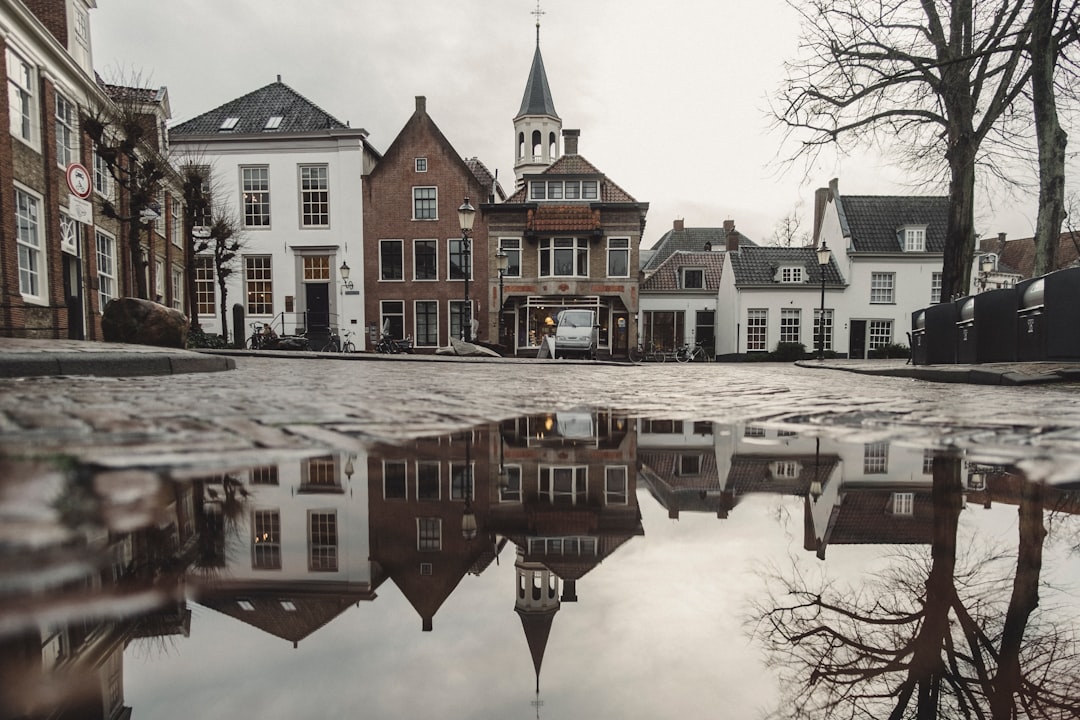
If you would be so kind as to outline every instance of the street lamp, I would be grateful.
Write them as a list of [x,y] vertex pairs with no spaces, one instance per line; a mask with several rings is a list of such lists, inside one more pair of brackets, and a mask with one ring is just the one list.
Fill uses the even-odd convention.
[[341,266],[340,265],[339,271],[342,282],[342,286],[344,290],[352,290],[354,286],[353,282],[349,279],[350,277],[351,269],[344,260]]
[[818,347],[817,358],[819,361],[823,361],[825,330],[825,272],[830,262],[831,252],[827,246],[826,242],[822,241],[821,245],[816,251],[819,267],[821,282],[821,295],[819,317]]
[[504,295],[504,276],[509,264],[509,256],[500,248],[495,257],[499,280],[498,330],[499,336],[498,343],[502,345],[504,338],[504,315],[503,311]]
[[471,309],[469,292],[470,260],[470,240],[469,235],[473,227],[476,210],[470,203],[467,196],[457,212],[462,233],[462,269],[464,280],[464,292],[465,306],[462,313],[463,339],[467,342],[471,342]]
[[983,255],[980,263],[981,267],[980,278],[981,291],[987,291],[989,276],[994,270],[994,259],[989,255]]

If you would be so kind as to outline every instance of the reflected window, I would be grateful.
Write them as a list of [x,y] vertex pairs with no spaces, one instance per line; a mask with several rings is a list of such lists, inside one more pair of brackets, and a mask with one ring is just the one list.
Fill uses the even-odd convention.
[[744,430],[744,437],[765,437],[766,435],[764,427],[754,426],[747,426]]
[[641,432],[653,434],[681,434],[683,431],[683,422],[674,420],[657,420],[643,419],[641,422]]
[[281,558],[280,549],[281,535],[280,514],[278,510],[260,510],[254,512],[252,520],[253,536],[253,569],[281,569]]
[[420,551],[436,551],[441,550],[441,518],[417,518],[417,525],[418,536],[417,541],[417,549]]
[[417,493],[416,495],[419,500],[437,500],[440,496],[440,464],[436,461],[418,461],[416,465],[417,479]]
[[574,467],[543,467],[539,469],[541,497],[546,497],[551,504],[584,504],[587,497],[587,479],[588,469],[585,465]]
[[311,511],[308,516],[309,526],[309,570],[319,572],[338,571],[338,534],[336,518],[336,511]]
[[892,498],[892,511],[893,515],[911,516],[913,512],[914,493],[893,493]]
[[682,476],[691,475],[697,475],[701,474],[702,458],[701,454],[682,454],[678,456],[677,470],[677,474]]
[[922,466],[922,474],[927,475],[932,475],[933,471],[934,450],[924,450]]
[[777,461],[773,464],[772,473],[774,478],[783,479],[794,479],[799,476],[800,468],[799,463],[791,461]]
[[520,466],[507,466],[503,469],[506,474],[505,485],[500,486],[499,496],[500,502],[514,503],[518,503],[522,502],[521,470]]
[[252,485],[278,485],[278,470],[277,466],[254,467],[249,471],[250,481]]
[[472,470],[471,466],[464,463],[451,463],[450,471],[451,473],[451,500],[464,500],[474,498],[474,493],[472,479]]
[[864,445],[864,474],[883,474],[887,473],[888,463],[888,442],[879,442],[877,443],[869,443]]
[[302,467],[302,491],[337,491],[341,489],[338,483],[338,472],[335,458],[331,455],[326,455],[307,459]]
[[628,501],[628,472],[625,466],[605,467],[605,500],[607,504],[614,504],[625,505]]
[[384,499],[398,499],[402,500],[406,499],[406,465],[405,461],[384,461],[383,466],[384,490]]
[[693,424],[693,433],[699,435],[713,435],[713,422],[698,421]]

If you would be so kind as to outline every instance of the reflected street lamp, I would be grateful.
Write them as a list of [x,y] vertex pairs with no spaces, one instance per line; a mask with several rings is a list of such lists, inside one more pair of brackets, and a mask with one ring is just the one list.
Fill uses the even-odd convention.
[[475,493],[475,479],[472,472],[471,449],[471,439],[466,439],[465,452],[465,464],[464,471],[466,480],[464,489],[465,495],[465,505],[462,518],[462,537],[469,542],[477,537],[477,520],[472,505],[472,500]]
[[500,248],[495,257],[499,280],[499,297],[498,320],[498,341],[500,345],[503,343],[504,335],[504,315],[503,311],[504,295],[504,274],[508,268],[509,260],[509,256]]
[[471,342],[471,306],[469,293],[470,265],[470,240],[469,235],[473,227],[476,210],[470,203],[467,196],[457,212],[462,233],[462,269],[464,281],[464,292],[465,306],[462,313],[463,339],[467,342]]
[[824,239],[816,252],[819,265],[819,270],[821,286],[821,295],[819,317],[817,360],[823,361],[825,330],[825,272],[830,262],[831,252]]

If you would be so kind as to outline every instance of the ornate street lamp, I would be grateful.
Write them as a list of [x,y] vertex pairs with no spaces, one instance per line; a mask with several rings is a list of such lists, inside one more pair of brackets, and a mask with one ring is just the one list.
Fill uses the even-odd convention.
[[504,295],[504,276],[509,264],[509,256],[500,249],[495,256],[499,280],[499,297],[498,320],[498,341],[500,345],[504,342],[504,315],[503,311]]
[[471,342],[471,306],[469,293],[470,265],[470,239],[469,235],[473,227],[476,211],[469,201],[467,196],[463,203],[458,209],[458,218],[462,233],[462,270],[464,281],[464,293],[465,305],[462,312],[463,338],[466,342]]
[[986,291],[988,288],[989,275],[994,271],[995,267],[994,259],[989,255],[983,255],[981,261],[981,266],[980,279],[981,291]]
[[350,278],[351,269],[344,260],[339,270],[339,271],[342,282],[342,286],[344,290],[353,290],[354,285]]
[[825,272],[830,262],[831,256],[831,252],[824,240],[816,252],[819,265],[819,270],[821,286],[821,293],[819,317],[817,360],[823,361],[825,330]]

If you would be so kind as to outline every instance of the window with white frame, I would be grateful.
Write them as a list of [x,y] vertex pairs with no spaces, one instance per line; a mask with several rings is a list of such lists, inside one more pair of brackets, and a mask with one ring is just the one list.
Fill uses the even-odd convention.
[[438,219],[437,206],[437,187],[413,187],[413,220],[433,220]]
[[767,350],[767,309],[748,309],[747,314],[746,339],[747,345],[747,351],[763,351]]
[[116,243],[114,238],[100,230],[95,230],[96,242],[99,300],[99,310],[103,312],[106,305],[110,300],[118,296],[117,285],[117,268]]
[[598,180],[535,180],[529,182],[529,200],[594,200],[598,198]]
[[252,540],[253,560],[252,565],[253,569],[281,569],[281,530],[280,511],[276,510],[257,510],[252,513],[252,526],[253,536]]
[[463,328],[465,327],[467,322],[466,318],[472,319],[474,316],[471,310],[471,300],[467,303],[463,300],[451,300],[448,307],[449,313],[449,336],[455,338],[464,338]]
[[437,347],[439,338],[438,307],[438,301],[415,301],[415,331],[414,336],[416,347]]
[[419,173],[423,173],[428,171],[428,162],[426,157],[416,157],[415,160],[415,172]]
[[776,479],[785,479],[789,480],[798,478],[801,470],[800,464],[797,461],[783,460],[774,462],[771,467],[772,477]]
[[897,235],[904,252],[924,252],[926,249],[926,226],[905,226],[898,230]]
[[79,137],[79,127],[77,106],[60,92],[55,92],[55,110],[57,163],[62,168],[66,168],[70,164],[78,161]]
[[583,238],[546,238],[539,241],[539,276],[544,277],[588,277],[589,273],[588,241]]
[[418,500],[438,500],[441,495],[441,467],[438,461],[425,461],[416,461],[416,481],[417,485],[416,496]]
[[704,274],[704,269],[700,268],[680,268],[681,280],[681,285],[683,289],[705,289]]
[[163,303],[165,299],[165,271],[164,260],[156,257],[154,265],[154,273],[155,301],[159,303]]
[[331,277],[330,266],[330,255],[305,255],[303,258],[303,276],[305,282],[329,282]]
[[914,493],[908,492],[897,492],[892,494],[892,514],[896,515],[909,516],[913,515]]
[[499,241],[499,250],[507,256],[507,267],[503,274],[504,277],[521,277],[521,242],[520,238],[500,238]]
[[14,136],[36,148],[39,140],[39,130],[35,121],[37,106],[36,81],[34,67],[9,47],[6,52],[9,98],[10,131]]
[[417,551],[437,551],[441,550],[441,518],[434,518],[423,517],[417,519]]
[[379,246],[380,280],[385,281],[398,281],[403,280],[403,240],[380,240]]
[[815,350],[820,340],[822,345],[822,349],[827,351],[833,349],[833,310],[826,308],[824,312],[824,336],[821,335],[822,330],[821,323],[821,308],[814,309],[814,334],[813,341]]
[[797,308],[782,308],[780,319],[780,342],[785,343],[799,343],[801,340],[801,310]]
[[609,466],[605,468],[605,500],[606,504],[624,505],[628,503],[628,474],[626,466]]
[[451,496],[451,500],[472,500],[474,497],[472,466],[463,462],[452,462],[450,465],[450,474]]
[[863,470],[864,474],[886,474],[888,470],[888,442],[864,443],[864,466]]
[[682,453],[677,457],[675,470],[677,475],[682,476],[693,476],[700,475],[702,470],[702,462],[703,458],[701,453]]
[[588,470],[587,466],[540,466],[539,471],[539,496],[552,504],[568,504],[573,505],[584,504],[587,499],[587,488]]
[[337,462],[333,455],[322,455],[308,458],[301,467],[301,482],[308,490],[322,488],[336,489],[339,487],[338,476],[339,475]]
[[329,227],[329,196],[328,167],[324,165],[299,165],[300,183],[301,225],[306,228]]
[[630,273],[630,264],[629,260],[630,250],[630,242],[629,238],[608,238],[608,251],[607,274],[610,277],[629,277]]
[[216,312],[214,259],[210,256],[196,256],[194,264],[196,301],[198,314],[214,316]]
[[330,510],[311,510],[308,515],[308,566],[310,571],[317,572],[332,572],[338,570],[338,532],[336,511]]
[[394,339],[402,339],[405,335],[404,313],[405,305],[403,301],[397,300],[380,301],[380,328],[386,330]]
[[283,120],[283,116],[269,116],[264,126],[264,130],[275,130],[279,129]]
[[112,199],[113,179],[110,170],[95,146],[93,157],[93,175],[94,191],[101,196],[107,199]]
[[503,482],[499,487],[499,498],[500,502],[513,503],[518,503],[522,502],[522,472],[520,466],[503,466],[504,479]]
[[873,272],[871,275],[871,290],[870,303],[886,304],[894,302],[895,273],[889,272]]
[[413,280],[421,281],[434,281],[438,280],[437,240],[431,239],[414,240],[413,254],[414,266]]
[[472,278],[472,255],[469,245],[472,241],[467,241],[460,238],[453,238],[448,241],[448,280],[462,280],[466,278]]
[[806,278],[805,269],[801,266],[787,266],[779,268],[779,282],[786,284],[806,283]]
[[177,310],[184,311],[184,277],[183,270],[180,266],[172,265],[171,277],[172,307]]
[[241,167],[244,226],[250,228],[270,227],[270,196],[268,175],[269,171],[267,166]]
[[271,256],[246,256],[245,261],[245,276],[247,307],[247,314],[252,315],[273,315],[272,271]]
[[931,304],[937,304],[941,302],[942,280],[942,272],[933,272],[931,280],[931,289],[930,300]]
[[31,301],[44,302],[47,298],[43,229],[40,222],[40,214],[41,202],[40,198],[15,186],[15,204],[16,234],[18,258],[19,288],[24,298]]
[[182,202],[178,196],[172,195],[170,203],[170,212],[171,226],[170,230],[172,243],[178,247],[183,247],[183,225]]
[[893,324],[892,320],[872,320],[868,322],[868,339],[867,346],[869,350],[873,350],[887,346],[892,343],[892,330]]
[[406,492],[407,485],[406,472],[407,465],[405,461],[401,461],[383,460],[383,483],[384,499],[390,499],[403,500],[407,499]]

